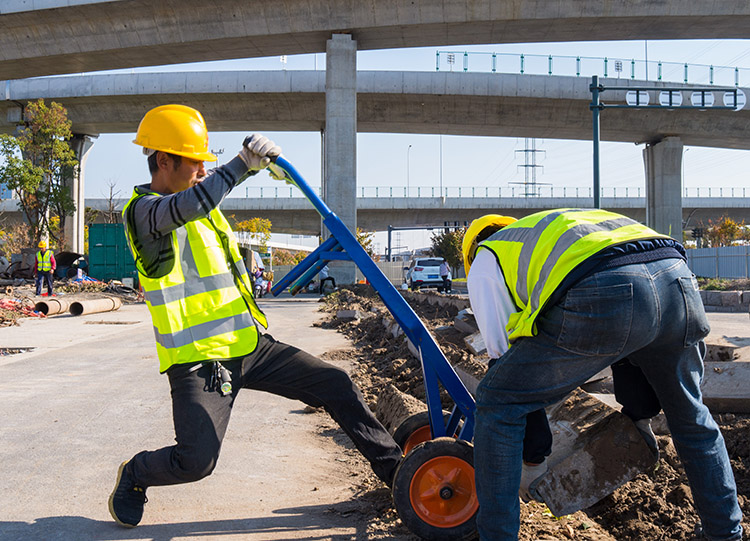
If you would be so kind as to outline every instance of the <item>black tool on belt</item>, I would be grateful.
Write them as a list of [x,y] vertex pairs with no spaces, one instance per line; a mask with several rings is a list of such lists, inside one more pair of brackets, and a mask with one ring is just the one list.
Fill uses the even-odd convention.
[[215,387],[223,396],[230,395],[232,391],[231,374],[219,361],[212,362],[213,366],[210,384],[211,389]]

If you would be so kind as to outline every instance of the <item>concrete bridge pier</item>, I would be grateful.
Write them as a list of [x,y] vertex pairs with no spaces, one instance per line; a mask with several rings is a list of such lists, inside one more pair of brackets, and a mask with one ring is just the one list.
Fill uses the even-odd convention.
[[[354,235],[356,231],[356,147],[357,125],[356,64],[357,43],[349,34],[333,34],[326,47],[326,66],[325,127],[323,139],[323,176],[322,180],[323,200]],[[355,267],[353,263],[345,262],[331,262],[330,273],[338,283],[355,283]],[[328,231],[321,225],[323,239],[328,238]]]
[[682,173],[683,143],[679,137],[666,137],[659,142],[647,145],[643,152],[646,180],[646,225],[656,231],[670,236],[681,242],[683,229],[682,214]]
[[84,250],[84,223],[85,209],[84,186],[85,167],[89,152],[93,145],[96,137],[84,134],[74,134],[69,143],[79,163],[72,176],[68,181],[70,192],[76,207],[75,212],[66,218],[64,231],[67,250],[82,254]]

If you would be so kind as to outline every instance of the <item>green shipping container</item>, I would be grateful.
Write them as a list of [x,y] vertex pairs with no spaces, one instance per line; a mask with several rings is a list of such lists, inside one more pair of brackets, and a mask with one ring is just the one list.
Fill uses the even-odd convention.
[[93,278],[104,281],[133,278],[133,287],[138,287],[138,276],[132,255],[128,247],[123,224],[90,224],[89,229],[89,265],[88,274]]

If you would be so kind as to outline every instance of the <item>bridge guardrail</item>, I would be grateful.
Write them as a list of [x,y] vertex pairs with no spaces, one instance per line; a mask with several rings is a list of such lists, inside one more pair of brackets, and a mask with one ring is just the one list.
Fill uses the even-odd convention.
[[436,53],[436,71],[481,72],[559,76],[574,76],[590,78],[593,74],[606,78],[616,78],[671,82],[687,84],[702,84],[724,86],[740,86],[741,81],[750,81],[750,69],[737,67],[675,62],[651,61],[622,58],[506,53],[475,51],[438,51]]
[[[592,187],[537,186],[535,195],[528,194],[529,188],[522,186],[501,187],[497,186],[447,186],[442,188],[435,186],[363,186],[357,188],[357,198],[411,198],[415,197],[486,198],[522,197],[527,198],[543,197],[556,198],[592,198]],[[703,197],[744,198],[750,195],[750,189],[743,187],[717,187],[695,187],[683,189],[683,197]],[[289,186],[272,186],[268,187],[258,186],[247,186],[245,190],[245,198],[303,198],[302,194],[296,188]],[[638,198],[647,196],[645,188],[639,187],[602,187],[601,197],[626,198]],[[321,187],[313,187],[318,193],[322,197]]]

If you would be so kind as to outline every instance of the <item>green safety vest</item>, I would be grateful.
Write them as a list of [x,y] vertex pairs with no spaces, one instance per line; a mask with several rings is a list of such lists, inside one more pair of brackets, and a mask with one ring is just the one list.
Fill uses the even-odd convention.
[[547,301],[566,276],[584,260],[609,247],[634,240],[656,238],[669,238],[627,217],[607,211],[592,209],[559,209],[539,212],[523,218],[505,227],[480,244],[479,248],[485,248],[493,252],[499,263],[509,290],[519,311],[510,316],[507,328],[509,341],[536,334],[535,321]]
[[189,222],[171,233],[173,263],[170,270],[162,276],[149,276],[139,252],[140,244],[128,227],[127,210],[138,198],[147,195],[161,195],[156,193],[147,194],[135,191],[123,210],[127,240],[134,257],[145,299],[152,317],[161,372],[166,371],[172,364],[240,357],[251,353],[259,342],[256,321],[267,329],[267,319],[254,301],[251,283],[235,237],[227,220],[218,208],[214,208],[206,217]]
[[42,255],[42,251],[38,251],[36,255],[37,263],[37,270],[40,272],[48,272],[52,270],[52,266],[51,259],[53,255],[53,251],[48,249]]

